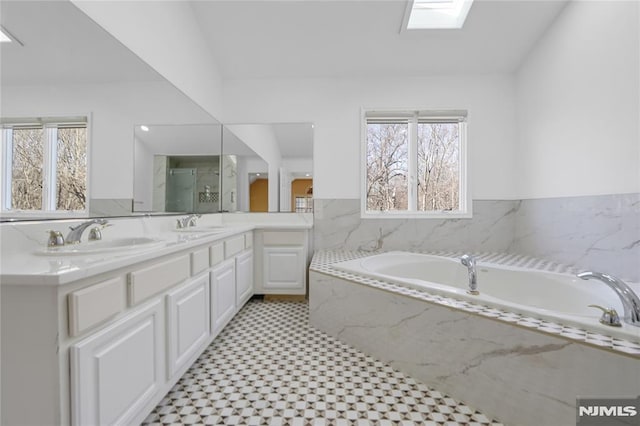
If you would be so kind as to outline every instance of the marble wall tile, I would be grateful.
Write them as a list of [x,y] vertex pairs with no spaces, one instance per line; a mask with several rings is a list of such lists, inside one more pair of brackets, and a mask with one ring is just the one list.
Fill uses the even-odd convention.
[[310,277],[310,319],[311,325],[381,360],[406,373],[475,407],[507,424],[539,425],[544,424],[575,424],[576,397],[581,396],[637,396],[640,392],[640,372],[637,358],[601,349],[430,303],[311,271]]
[[89,216],[126,216],[132,214],[132,199],[90,199],[90,207]]
[[508,251],[542,257],[585,269],[609,273],[633,282],[640,282],[640,194],[629,194],[526,200],[521,201],[520,207],[515,216],[515,234]]
[[314,249],[377,250],[449,250],[479,252],[502,252],[529,255],[580,268],[606,272],[632,282],[640,282],[640,194],[622,194],[597,196],[526,200],[499,200],[495,201],[477,200],[473,201],[473,219],[364,219],[360,217],[360,201],[356,199],[316,199],[314,213]]
[[336,200],[316,199],[314,203],[314,249],[336,249],[373,251],[378,250],[437,250],[506,251],[513,238],[515,222],[515,214],[519,205],[519,201],[473,201],[473,219],[361,219],[360,214],[360,199],[340,199]]

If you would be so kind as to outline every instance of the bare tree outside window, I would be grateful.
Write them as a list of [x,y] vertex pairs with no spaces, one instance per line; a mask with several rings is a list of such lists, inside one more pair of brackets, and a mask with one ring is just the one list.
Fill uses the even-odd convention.
[[44,154],[44,132],[43,128],[21,128],[13,130],[12,174],[11,199],[11,205],[13,209],[26,210],[42,210],[42,204],[43,174]]
[[455,123],[418,123],[418,211],[447,211],[459,209],[459,201],[460,173],[459,124]]
[[470,194],[467,188],[466,123],[467,112],[462,110],[406,111],[377,111],[365,111],[363,124],[366,137],[363,142],[366,154],[364,167],[365,191],[362,204],[363,214],[373,217],[385,217],[384,213],[391,213],[386,217],[471,217],[471,205]]
[[3,158],[6,154],[9,162],[2,161],[3,166],[10,167],[10,192],[3,195],[2,204],[3,209],[32,211],[51,210],[86,210],[87,162],[87,130],[85,125],[81,123],[50,122],[28,125],[6,123],[3,128],[3,140],[7,143],[2,148]]
[[81,210],[85,209],[86,195],[87,150],[86,137],[86,128],[58,128],[57,153],[57,165],[56,169],[57,179],[57,186],[56,190],[57,198],[57,210]]
[[404,210],[408,209],[408,123],[367,123],[367,210],[387,211]]

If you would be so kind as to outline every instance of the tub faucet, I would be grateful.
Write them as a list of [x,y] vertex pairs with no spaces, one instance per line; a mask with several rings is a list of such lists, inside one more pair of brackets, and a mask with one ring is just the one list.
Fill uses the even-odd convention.
[[460,260],[463,265],[467,267],[468,271],[468,275],[469,283],[468,281],[469,288],[468,293],[474,295],[479,295],[479,291],[477,289],[477,283],[476,262],[475,258],[468,254],[466,254],[462,256],[461,255]]
[[65,244],[76,244],[81,242],[81,238],[83,233],[85,229],[94,224],[105,226],[108,224],[108,220],[104,219],[93,219],[82,223],[74,227],[70,227],[70,231],[71,230],[65,239]]
[[613,289],[621,300],[624,310],[623,320],[627,323],[640,328],[640,299],[636,293],[625,283],[621,280],[611,275],[590,271],[578,273],[577,277],[584,279],[582,280],[597,279]]

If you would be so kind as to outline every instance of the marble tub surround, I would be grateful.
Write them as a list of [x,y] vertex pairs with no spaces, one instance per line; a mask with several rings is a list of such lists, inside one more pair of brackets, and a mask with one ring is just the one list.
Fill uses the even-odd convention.
[[381,250],[454,250],[464,247],[472,251],[488,251],[505,252],[512,242],[515,223],[514,217],[518,205],[518,201],[491,201],[473,200],[473,219],[361,219],[360,199],[340,199],[334,200],[314,199],[314,227],[316,231],[314,237],[315,249],[337,249],[370,251]]
[[[630,352],[593,347],[589,340],[598,340],[596,335],[587,336],[583,331],[560,327],[561,332],[552,324],[489,310],[471,306],[465,308],[455,301],[431,296],[412,290],[401,293],[392,285],[367,279],[357,280],[351,277],[337,277],[322,260],[339,257],[334,251],[323,258],[317,254],[310,275],[310,321],[311,325],[427,384],[461,399],[508,424],[538,425],[543,424],[574,424],[577,396],[634,396],[640,394],[640,346],[627,342],[615,342],[629,345]],[[344,257],[356,257],[353,252]]]
[[[447,297],[430,294],[426,292],[401,286],[393,283],[366,277],[342,271],[332,267],[333,263],[370,256],[369,252],[354,251],[324,250],[315,253],[310,268],[312,272],[316,272],[381,290],[463,311],[475,315],[543,333],[572,340],[585,345],[612,351],[634,357],[640,358],[640,341],[632,341],[616,338],[612,336],[522,315]],[[545,271],[561,273],[575,273],[576,270],[568,266],[523,255],[491,253],[481,254],[474,254],[479,262],[495,263],[501,265],[523,267]],[[459,258],[460,252],[444,251],[440,252],[427,252],[427,254],[455,258]]]
[[473,200],[473,217],[469,219],[361,219],[360,199],[314,199],[315,219],[315,249],[337,249],[371,251],[384,250],[434,251],[439,250],[512,253],[527,255],[610,274],[631,282],[640,282],[640,194],[626,194],[521,200]]
[[[213,234],[186,232],[176,232],[176,218],[183,216],[149,216],[107,219],[111,225],[102,231],[104,242],[112,239],[134,237],[146,237],[165,241],[163,246],[147,250],[131,252],[127,251],[98,253],[68,256],[44,256],[38,253],[46,248],[49,229],[58,230],[66,237],[70,226],[76,226],[87,219],[10,222],[0,223],[0,276],[2,284],[41,284],[58,285],[143,261],[227,237],[233,234],[258,229],[276,228],[281,229],[309,229],[313,226],[309,215],[292,213],[290,214],[277,214],[278,218],[245,214],[204,214],[198,220],[198,226],[203,228],[213,226],[224,227],[224,231]],[[81,240],[86,242],[89,230],[87,228]]]
[[548,258],[580,268],[610,273],[620,278],[634,282],[640,282],[640,193],[626,194],[522,200],[515,214],[516,232],[508,251],[528,254]]

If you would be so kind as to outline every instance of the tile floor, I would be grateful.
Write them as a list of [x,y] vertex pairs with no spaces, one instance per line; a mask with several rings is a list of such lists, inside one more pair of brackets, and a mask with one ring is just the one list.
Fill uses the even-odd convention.
[[143,424],[151,425],[186,424],[269,425],[498,425],[480,412],[419,382],[309,326],[307,303],[250,300],[147,418]]

